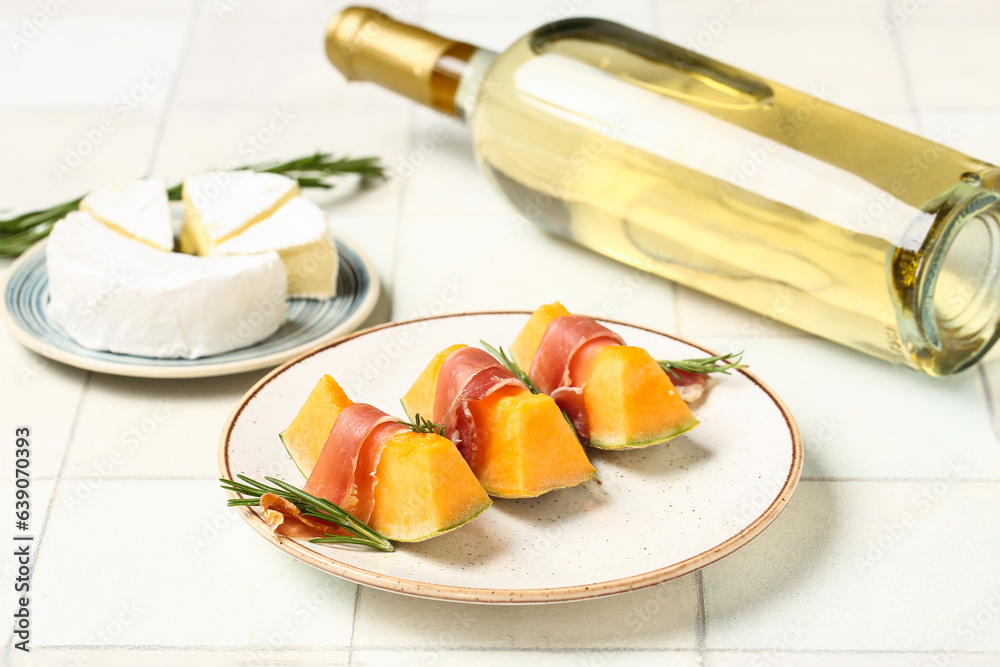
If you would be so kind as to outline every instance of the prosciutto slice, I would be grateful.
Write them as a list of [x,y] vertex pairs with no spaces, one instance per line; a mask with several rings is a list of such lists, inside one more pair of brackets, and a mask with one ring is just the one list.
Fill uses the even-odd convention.
[[437,381],[433,413],[431,418],[444,426],[446,435],[452,440],[471,467],[475,462],[477,448],[475,423],[469,404],[474,401],[481,400],[506,387],[516,387],[527,391],[527,387],[490,354],[478,348],[466,347],[453,352],[442,365]]
[[270,493],[265,493],[260,498],[260,506],[263,512],[264,520],[274,533],[281,536],[309,539],[323,536],[327,534],[349,534],[346,530],[311,517],[304,516],[292,502]]
[[373,406],[361,403],[355,403],[345,408],[338,416],[311,475],[304,488],[306,492],[337,504],[363,522],[369,522],[374,504],[374,491],[377,481],[375,475],[382,452],[391,436],[408,428],[393,417]]
[[557,388],[565,386],[581,387],[585,381],[597,352],[610,345],[624,345],[624,341],[620,336],[591,318],[583,316],[566,316],[553,319],[546,328],[531,365],[529,376],[533,383],[544,393],[552,395]]
[[674,385],[682,399],[687,403],[691,404],[699,400],[705,393],[715,380],[705,373],[693,373],[688,371],[677,369],[671,369],[670,371],[666,371],[669,378]]

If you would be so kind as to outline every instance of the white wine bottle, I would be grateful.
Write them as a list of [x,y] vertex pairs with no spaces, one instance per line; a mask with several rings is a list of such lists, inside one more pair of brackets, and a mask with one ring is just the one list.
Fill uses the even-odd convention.
[[547,230],[614,258],[867,353],[935,375],[951,374],[977,362],[1000,335],[1000,169],[957,151],[618,24],[596,19],[569,19],[541,26],[498,54],[402,24],[375,10],[353,6],[332,17],[327,32],[327,56],[348,79],[372,81],[445,113],[458,116],[470,125],[477,158],[489,179],[522,214]]

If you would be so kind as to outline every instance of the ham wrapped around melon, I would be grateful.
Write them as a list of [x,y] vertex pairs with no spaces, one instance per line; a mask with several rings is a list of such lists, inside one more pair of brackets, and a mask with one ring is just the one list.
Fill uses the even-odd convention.
[[418,414],[444,425],[446,434],[456,445],[482,485],[490,495],[507,498],[535,497],[552,490],[578,485],[597,474],[574,433],[552,398],[543,394],[534,394],[494,358],[483,350],[455,344],[436,355],[402,399],[404,410],[412,420]]
[[[668,440],[697,426],[698,422],[685,401],[681,389],[675,385],[653,357],[642,348],[627,346],[620,336],[592,318],[572,315],[559,302],[543,306],[536,310],[511,346],[511,355],[541,392],[550,395],[571,419],[581,441],[596,448],[613,449],[645,447]],[[686,387],[685,392],[704,387],[704,380],[689,372],[678,376],[678,383]]]
[[[333,502],[390,540],[410,542],[428,539],[463,525],[483,512],[492,502],[453,443],[437,433],[416,432],[396,418],[371,405],[351,401],[332,377],[327,375],[320,380],[292,423],[280,436],[287,450],[307,480],[303,491]],[[277,533],[297,537],[309,537],[310,518],[298,516],[287,507],[269,499],[270,506],[265,507],[265,518]]]

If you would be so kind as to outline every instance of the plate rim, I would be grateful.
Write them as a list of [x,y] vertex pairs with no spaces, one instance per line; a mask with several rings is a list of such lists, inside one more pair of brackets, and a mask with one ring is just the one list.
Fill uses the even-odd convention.
[[[335,241],[344,245],[359,257],[361,268],[367,275],[371,287],[357,309],[338,326],[318,337],[286,350],[241,360],[181,366],[147,366],[139,364],[122,364],[82,356],[42,341],[21,327],[7,308],[6,299],[11,280],[25,263],[44,251],[48,238],[42,239],[24,252],[11,263],[0,285],[0,320],[18,343],[35,353],[54,361],[84,370],[119,376],[158,379],[187,379],[235,374],[268,368],[281,364],[309,351],[318,344],[328,343],[356,329],[374,310],[381,293],[381,280],[371,259],[357,244],[341,235],[334,234]],[[133,358],[143,358],[133,355],[127,355]],[[255,346],[247,346],[248,351]]]
[[[784,419],[792,440],[792,459],[787,478],[773,502],[749,525],[714,547],[679,562],[641,574],[591,584],[533,589],[500,589],[453,586],[422,582],[372,571],[336,560],[293,539],[278,536],[271,532],[259,515],[246,506],[239,508],[239,513],[252,529],[283,551],[316,568],[355,583],[391,592],[424,598],[459,602],[514,604],[563,602],[596,598],[645,588],[691,573],[739,549],[763,531],[782,511],[798,484],[803,464],[803,447],[797,423],[782,399],[755,375],[740,368],[739,373],[745,376],[766,394],[778,409]],[[229,463],[229,442],[235,423],[251,400],[273,379],[309,357],[358,337],[389,328],[434,320],[475,315],[530,315],[532,311],[499,311],[491,310],[445,314],[386,323],[354,332],[319,346],[284,363],[264,376],[243,395],[225,422],[220,439],[218,454],[221,477],[232,479]],[[600,317],[599,321],[632,327],[667,337],[713,355],[712,351],[682,338],[647,327]],[[238,494],[227,490],[227,498],[239,498]]]

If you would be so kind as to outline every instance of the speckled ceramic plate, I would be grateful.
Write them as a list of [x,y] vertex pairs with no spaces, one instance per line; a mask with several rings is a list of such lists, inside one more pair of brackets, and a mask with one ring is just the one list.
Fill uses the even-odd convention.
[[[803,453],[796,423],[778,397],[751,373],[723,376],[696,413],[701,423],[696,429],[665,444],[641,450],[609,452],[587,449],[600,480],[526,500],[497,500],[476,520],[452,532],[418,544],[398,544],[394,553],[321,545],[273,536],[256,510],[235,508],[267,540],[293,556],[320,569],[364,585],[422,597],[485,603],[526,603],[564,601],[603,596],[646,587],[692,572],[738,549],[762,531],[781,511],[798,483]],[[454,343],[509,345],[526,321],[528,313],[486,313],[446,316],[385,325],[342,338],[292,360],[266,376],[244,396],[226,424],[220,444],[221,474],[229,479],[240,473],[259,479],[269,474],[299,486],[305,483],[278,439],[322,374],[332,374],[353,400],[370,403],[393,414],[402,414],[399,400],[434,354]],[[691,358],[712,353],[665,334],[616,322],[604,322],[630,344],[646,348],[657,358]]]
[[299,299],[289,299],[286,321],[272,336],[254,345],[222,354],[194,359],[162,359],[91,350],[76,343],[48,317],[48,278],[45,255],[45,241],[36,244],[11,265],[3,289],[3,299],[0,318],[16,340],[29,349],[53,360],[84,369],[116,375],[157,378],[183,378],[216,376],[273,367],[325,342],[353,331],[362,324],[375,307],[381,287],[374,266],[364,253],[350,242],[337,238],[339,260],[338,297],[326,301]]

